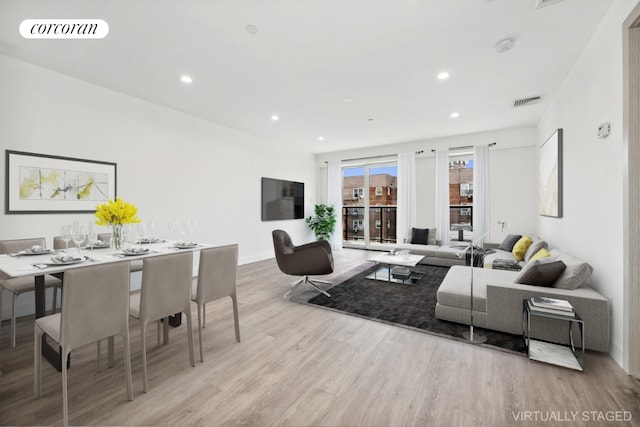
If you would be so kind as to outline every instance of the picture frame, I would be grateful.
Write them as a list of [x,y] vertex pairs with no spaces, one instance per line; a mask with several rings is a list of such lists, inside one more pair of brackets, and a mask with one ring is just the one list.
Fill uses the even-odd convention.
[[5,185],[5,214],[95,213],[96,206],[116,197],[117,191],[117,163],[18,151],[6,150]]
[[551,136],[540,146],[539,151],[539,215],[557,218],[563,217],[563,184],[562,180],[563,174],[563,130],[560,128],[553,132]]

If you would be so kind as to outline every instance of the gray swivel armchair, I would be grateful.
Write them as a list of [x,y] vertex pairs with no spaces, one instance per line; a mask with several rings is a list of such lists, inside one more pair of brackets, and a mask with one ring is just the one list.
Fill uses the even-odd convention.
[[333,272],[334,264],[331,248],[329,242],[322,240],[298,246],[294,246],[288,233],[282,230],[275,230],[272,232],[275,254],[277,263],[281,271],[286,274],[296,276],[303,276],[303,278],[293,284],[291,289],[284,294],[285,298],[300,285],[307,283],[329,297],[331,296],[317,284],[321,283],[328,284],[329,282],[317,280],[310,280],[308,276],[329,274]]

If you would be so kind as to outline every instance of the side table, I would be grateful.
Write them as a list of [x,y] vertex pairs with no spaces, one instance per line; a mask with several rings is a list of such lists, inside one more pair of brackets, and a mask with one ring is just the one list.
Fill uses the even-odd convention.
[[[529,359],[557,365],[580,371],[583,371],[583,365],[585,352],[584,329],[584,322],[574,310],[575,316],[570,316],[546,312],[540,312],[532,310],[528,299],[523,299],[523,335],[527,349]],[[531,316],[535,316],[569,322],[569,345],[555,344],[530,338]],[[581,347],[578,353],[575,345],[573,331],[574,323],[579,329]]]

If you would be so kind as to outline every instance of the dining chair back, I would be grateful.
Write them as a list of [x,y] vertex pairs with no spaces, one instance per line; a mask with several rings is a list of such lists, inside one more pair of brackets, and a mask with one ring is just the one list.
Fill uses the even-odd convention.
[[[118,335],[123,336],[124,364],[128,399],[133,400],[130,357],[129,328],[128,322],[129,314],[129,287],[130,277],[128,263],[116,262],[71,269],[65,272],[61,312],[36,319],[34,331],[34,371],[35,397],[39,399],[41,392],[41,365],[42,337],[44,333],[58,343],[62,349],[62,360],[66,360],[71,351],[85,345]],[[62,362],[63,402],[64,425],[68,425],[67,364]]]
[[130,296],[130,315],[140,320],[141,324],[143,379],[143,389],[146,394],[148,387],[146,350],[146,332],[148,324],[165,318],[164,326],[168,324],[168,317],[177,313],[184,313],[186,317],[190,362],[192,366],[196,366],[194,362],[190,298],[193,269],[193,253],[188,251],[145,258],[143,262],[141,291]]
[[[0,281],[0,319],[2,318],[1,314],[2,310],[2,295],[4,290],[8,291],[12,294],[11,329],[11,347],[16,348],[16,317],[15,310],[18,296],[23,293],[30,292],[35,290],[35,282],[33,277],[19,277]],[[38,246],[46,249],[46,240],[42,237],[37,238],[32,238],[8,240],[0,240],[0,254],[8,254],[17,253],[23,250]],[[57,305],[57,292],[61,285],[60,280],[51,276],[45,276],[45,288],[53,288],[52,309],[54,312]]]
[[238,244],[204,249],[200,252],[198,276],[193,285],[191,299],[197,303],[200,356],[201,363],[203,359],[203,345],[202,330],[205,324],[206,303],[225,297],[231,297],[233,308],[236,341],[240,342],[240,334],[236,287],[238,258]]

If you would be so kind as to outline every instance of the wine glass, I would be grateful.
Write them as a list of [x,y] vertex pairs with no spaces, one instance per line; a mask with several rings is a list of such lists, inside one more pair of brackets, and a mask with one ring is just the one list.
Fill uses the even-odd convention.
[[177,237],[178,231],[178,223],[176,218],[172,218],[168,223],[168,229],[170,237],[174,239]]
[[89,246],[92,251],[97,240],[97,234],[95,230],[94,225],[91,221],[87,225],[87,235]]
[[86,237],[86,227],[83,225],[77,225],[73,234],[73,240],[76,245],[78,256],[80,253],[80,249],[81,243],[85,241]]
[[61,228],[61,240],[65,241],[66,250],[68,250],[68,245],[69,243],[72,239],[73,234],[71,225],[63,225]]

